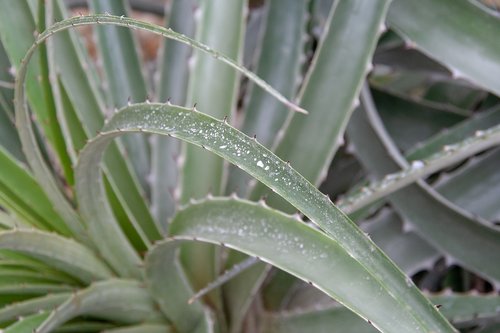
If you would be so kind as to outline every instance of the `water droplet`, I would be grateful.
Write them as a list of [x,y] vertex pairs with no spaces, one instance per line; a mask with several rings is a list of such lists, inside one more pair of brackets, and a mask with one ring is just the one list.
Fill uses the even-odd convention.
[[221,149],[223,149],[227,148],[227,145],[223,145],[218,147]]
[[424,167],[425,165],[423,161],[418,160],[414,160],[411,164],[411,168],[414,169],[420,169]]
[[262,161],[260,159],[257,163],[258,168],[259,167],[264,168],[264,165]]
[[456,148],[455,146],[451,145],[446,145],[444,146],[443,147],[443,151],[449,153],[449,152],[453,152]]

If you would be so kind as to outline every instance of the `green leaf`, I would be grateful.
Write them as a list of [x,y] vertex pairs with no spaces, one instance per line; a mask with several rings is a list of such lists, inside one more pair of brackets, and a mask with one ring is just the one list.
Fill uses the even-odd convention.
[[[98,26],[96,30],[97,34],[97,48],[102,60],[108,89],[111,99],[111,106],[119,108],[125,106],[128,100],[135,102],[141,102],[147,100],[147,86],[141,70],[142,65],[137,52],[138,44],[130,29],[113,26]],[[150,149],[147,139],[143,136],[138,135],[124,138],[123,142],[127,152],[128,158],[132,164],[139,181],[146,192],[149,187],[146,180],[150,170]],[[126,1],[92,0],[90,4],[92,10],[96,13],[106,13],[118,16],[123,15],[128,16],[128,5]]]
[[[36,177],[53,202],[59,212],[75,235],[80,238],[82,234],[79,218],[61,193],[49,169],[43,160],[41,153],[37,145],[26,108],[25,95],[23,88],[26,76],[28,63],[40,43],[57,32],[79,25],[100,24],[105,23],[147,30],[187,44],[204,51],[241,72],[286,104],[298,111],[305,111],[289,101],[262,80],[224,55],[216,52],[204,45],[167,29],[127,18],[108,15],[94,15],[85,17],[76,17],[55,24],[46,31],[38,36],[35,42],[26,54],[19,69],[16,92],[17,108],[16,114],[18,126],[21,130],[21,139],[29,162],[34,171]],[[130,216],[135,227],[140,223],[142,228],[137,230],[139,234],[149,234],[152,239],[159,237],[158,230],[156,230],[144,201],[133,180],[116,149],[112,148],[112,155],[108,154],[106,162],[112,171],[111,183],[114,187],[119,186],[122,203],[126,203],[135,212],[135,216]],[[85,118],[83,122],[90,128],[98,126],[101,118],[98,112],[100,107],[91,82],[84,82],[78,79],[79,75],[65,75],[61,80],[67,87],[68,94],[78,91],[72,98],[78,97],[78,101],[71,101],[76,105],[75,109],[90,111],[81,113]],[[60,49],[62,58],[60,65],[65,64],[71,68],[64,73],[72,73],[76,70],[82,69],[75,46],[70,41]],[[68,61],[77,61],[77,64],[68,65]],[[67,54],[76,51],[76,55]],[[90,107],[86,102],[91,102]],[[74,88],[82,84],[79,88]]]
[[[36,272],[29,268],[21,267],[12,267],[12,268],[3,266],[5,267],[0,267],[0,279],[4,281],[12,280],[20,282],[23,278],[33,279],[37,281],[41,281],[51,283],[66,283],[69,281],[64,281],[64,274],[62,278],[56,275],[45,272]],[[72,284],[76,284],[78,283],[74,280],[69,282]]]
[[435,135],[409,151],[407,155],[407,159],[412,160],[418,160],[429,156],[442,150],[444,146],[453,144],[475,134],[478,131],[483,131],[493,126],[500,124],[500,106],[492,108],[466,120],[450,128],[446,131]]
[[393,210],[382,210],[377,216],[372,219],[365,222],[362,226],[363,230],[368,233],[373,241],[406,273],[411,276],[425,269],[430,269],[440,256],[440,253],[431,246],[423,239],[418,236],[414,231],[405,231],[401,220]]
[[[89,230],[104,224],[109,225],[113,219],[104,197],[99,164],[101,154],[111,140],[125,132],[147,132],[174,136],[212,151],[228,161],[237,165],[270,187],[300,210],[316,224],[328,233],[325,239],[334,240],[335,247],[346,254],[353,266],[363,270],[357,279],[350,279],[348,283],[378,285],[379,296],[391,303],[395,312],[403,311],[394,325],[405,325],[430,326],[443,331],[451,331],[450,327],[425,299],[418,290],[370,240],[322,194],[287,164],[255,141],[224,123],[194,110],[169,105],[155,104],[137,104],[123,109],[112,117],[101,134],[91,141],[81,154],[76,171],[78,201],[82,204],[81,211],[89,225]],[[388,321],[372,318],[376,325],[391,331]],[[123,260],[123,254],[115,261],[109,260],[114,267],[119,262],[130,267],[133,263]],[[365,311],[379,311],[381,307],[374,307]],[[102,253],[107,257],[110,253]]]
[[24,156],[22,152],[20,141],[14,125],[14,114],[13,97],[14,89],[2,86],[7,84],[12,85],[13,77],[8,72],[10,66],[10,62],[2,44],[0,41],[0,146],[2,146],[17,159],[24,162]]
[[373,98],[379,112],[381,118],[389,133],[394,139],[400,149],[404,151],[433,135],[445,128],[453,126],[466,118],[466,116],[453,109],[451,110],[443,108],[428,102],[417,101],[380,90],[373,89]]
[[[0,148],[0,191],[9,193],[5,199],[17,200],[18,204],[23,210],[20,216],[29,216],[29,218],[25,221],[43,229],[55,230],[64,235],[68,235],[69,231],[65,223],[55,211],[46,195],[28,170],[1,147]],[[9,208],[9,204],[4,207]]]
[[[222,288],[226,304],[227,304],[230,327],[230,332],[237,332],[241,330],[241,326],[249,308],[254,300],[261,285],[265,280],[270,269],[270,266],[265,263],[257,261],[253,266],[249,268],[242,274],[227,282]],[[244,264],[246,260],[252,259],[251,257],[246,259],[240,252],[231,251],[226,261],[226,265],[232,265],[236,266]]]
[[[163,227],[162,231],[167,232],[167,221],[175,212],[178,199],[174,192],[179,188],[179,167],[177,159],[180,154],[180,143],[176,140],[159,136],[152,137],[151,188],[151,209],[156,218]],[[159,60],[159,78],[157,87],[158,95],[157,101],[164,101],[169,100],[182,106],[186,101],[186,94],[189,76],[188,61],[191,51],[190,47],[174,40],[164,39]],[[173,30],[190,37],[194,35],[194,16],[193,9],[195,4],[193,0],[174,0],[171,4],[168,26]]]
[[85,319],[87,320],[74,320],[70,322],[65,324],[52,332],[57,333],[100,333],[104,330],[111,328],[116,327],[116,325],[101,321],[91,320]]
[[111,329],[105,330],[101,332],[103,333],[169,333],[174,332],[170,327],[165,325],[149,324],[141,324],[139,325],[129,326]]
[[[307,3],[299,0],[289,1],[285,0],[271,1],[268,5],[265,26],[263,33],[262,50],[259,57],[256,73],[288,98],[293,98],[298,86],[295,78],[299,75],[305,32]],[[266,146],[271,146],[277,132],[282,126],[286,118],[286,108],[258,87],[252,87],[245,113],[245,117],[241,131],[250,136],[256,134],[259,142]],[[278,43],[281,47],[275,47]]]
[[19,220],[15,218],[10,214],[6,212],[0,210],[0,225],[2,229],[12,229],[16,227],[16,225],[21,225],[24,227],[26,226],[19,222]]
[[319,333],[374,333],[378,331],[368,323],[360,319],[347,309],[343,307],[334,307],[336,308],[325,309],[294,314],[269,314],[265,315],[264,328],[263,333],[296,333],[308,331]]
[[[111,208],[105,200],[104,187],[104,181],[99,168],[100,162],[104,155],[104,151],[107,146],[107,142],[103,144],[89,145],[84,148],[80,154],[79,160],[75,170],[76,189],[81,215],[87,226],[88,233],[93,240],[100,253],[114,270],[119,273],[119,276],[140,278],[142,274],[140,268],[142,261],[135,249],[132,246],[118,223],[113,215]],[[90,187],[88,182],[93,183]],[[101,218],[105,216],[105,220]]]
[[[39,59],[40,75],[39,79],[41,90],[43,91],[46,110],[49,122],[48,127],[51,132],[49,137],[53,138],[53,146],[59,160],[65,179],[70,186],[74,184],[72,164],[76,158],[73,150],[68,150],[61,124],[64,124],[58,116],[61,112],[62,106],[60,103],[60,94],[57,83],[57,76],[56,69],[54,65],[54,51],[52,42],[47,45],[40,45],[39,51],[40,55]],[[40,32],[45,30],[47,24],[52,24],[53,19],[52,2],[47,3],[43,1],[38,1],[37,18],[37,31]]]
[[157,244],[149,251],[146,257],[145,267],[146,273],[146,281],[150,292],[164,314],[173,324],[176,330],[182,333],[193,332],[202,322],[206,321],[207,311],[198,300],[191,305],[188,302],[193,293],[188,280],[184,273],[179,261],[178,248],[180,242],[165,242]]
[[388,32],[386,35],[382,37],[379,46],[376,51],[373,58],[374,64],[388,66],[396,70],[406,72],[415,72],[427,74],[431,74],[435,77],[447,77],[450,73],[446,68],[437,62],[429,58],[417,50],[406,47],[398,38],[395,42],[391,39],[395,37],[393,32]]
[[[413,325],[423,324],[408,313],[409,309],[396,300],[389,294],[384,292],[381,283],[366,273],[366,268],[358,262],[353,261],[351,256],[338,243],[319,231],[298,221],[292,217],[251,202],[227,199],[216,199],[191,205],[178,213],[172,222],[170,230],[174,239],[190,239],[206,241],[232,248],[257,257],[308,282],[347,306],[359,315],[370,320],[383,332],[398,331],[414,331]],[[422,325],[433,325],[429,323]]]
[[[187,105],[196,105],[212,116],[219,119],[227,117],[232,120],[236,114],[236,103],[239,80],[237,73],[207,54],[195,49],[191,59],[192,65],[189,79]],[[239,63],[240,61],[243,41],[245,0],[200,0],[198,9],[198,22],[196,22],[196,39],[225,54]],[[185,160],[182,173],[181,200],[184,204],[191,198],[199,198],[211,193],[218,195],[224,192],[225,174],[223,161],[215,155],[205,152],[194,146],[186,146],[185,151]],[[201,265],[208,260],[199,251],[197,254],[204,257],[197,264],[193,263],[193,267]],[[206,84],[206,78],[212,78],[210,84]]]
[[[500,235],[499,231],[472,217],[449,202],[422,181],[418,181],[415,185],[410,186],[389,197],[390,201],[403,218],[409,221],[419,234],[424,236],[426,240],[436,248],[453,257],[466,267],[483,276],[500,279],[500,266],[496,264],[500,250]],[[363,90],[363,109],[353,115],[349,132],[349,136],[356,148],[358,159],[377,177],[381,177],[403,167],[407,167],[407,162],[400,154],[380,122],[370,98],[368,90]],[[463,246],[466,241],[467,247]]]
[[[36,30],[35,22],[31,11],[27,1],[18,1],[11,3],[7,0],[1,0],[0,5],[4,8],[9,8],[0,12],[0,36],[4,48],[16,73],[16,77],[19,75],[18,71],[21,65],[21,60],[28,49],[35,39],[34,34]],[[37,78],[40,74],[39,61],[39,55],[35,55],[33,63],[27,74],[28,79],[26,85],[27,93],[30,103],[31,108],[35,115],[49,142],[53,142],[52,132],[50,129],[50,119],[48,115],[44,99],[43,90],[39,88],[39,84]]]
[[[350,214],[399,189],[447,167],[450,167],[463,160],[487,149],[497,146],[500,142],[500,124],[484,131],[479,131],[474,135],[452,145],[444,146],[442,150],[423,160],[414,160],[409,167],[405,161],[396,151],[395,147],[392,148],[394,158],[404,169],[396,173],[386,174],[382,180],[373,183],[360,189],[356,192],[338,202],[339,207],[344,211]],[[382,123],[376,126],[382,128]],[[362,139],[367,142],[370,139]]]
[[4,330],[4,333],[18,333],[35,332],[37,333],[36,328],[48,317],[48,313],[44,312],[44,313],[37,314],[22,318],[12,325],[11,325]]
[[[491,126],[500,124],[500,107],[493,107],[493,108],[483,112],[474,117],[469,118],[448,129],[433,136],[421,142],[407,153],[406,158],[409,160],[417,161],[415,166],[425,165],[423,169],[413,168],[417,170],[404,169],[398,173],[386,174],[381,182],[375,182],[369,185],[366,182],[361,185],[355,186],[353,191],[347,196],[337,201],[337,205],[344,211],[350,214],[357,214],[360,212],[359,208],[372,201],[382,197],[405,185],[410,183],[441,168],[456,162],[465,157],[469,157],[483,149],[476,150],[471,147],[471,151],[468,151],[468,144],[472,142],[479,143],[481,146],[482,136],[488,131],[496,131]],[[460,197],[463,191],[454,191],[455,197]],[[437,166],[432,163],[432,159],[438,157],[434,162],[439,162]],[[449,155],[443,156],[443,150],[447,151]],[[454,157],[462,156],[462,158],[455,159]],[[424,169],[430,171],[425,173]],[[459,149],[454,149],[464,145]]]
[[490,153],[470,161],[467,165],[453,173],[444,177],[435,187],[438,192],[458,206],[489,221],[499,220],[500,216],[500,208],[497,200],[500,196],[500,175],[498,171],[498,167],[500,160],[500,150],[496,149]]
[[72,295],[68,293],[58,293],[56,294],[48,295],[36,298],[32,298],[28,300],[15,303],[4,307],[0,309],[0,322],[4,322],[16,319],[20,316],[25,316],[34,314],[40,311],[49,311],[58,306],[68,299]]
[[[300,104],[304,107],[311,110],[311,114],[306,117],[302,117],[293,115],[284,137],[280,142],[276,150],[277,154],[284,159],[289,159],[298,171],[314,183],[323,178],[322,172],[326,163],[330,162],[336,150],[340,144],[345,127],[356,102],[364,77],[371,67],[371,59],[378,37],[383,31],[383,21],[390,1],[381,0],[377,1],[348,1],[342,0],[334,4],[319,48],[300,94]],[[319,140],[310,133],[323,133],[327,136]],[[308,159],[302,159],[302,151],[309,151]],[[338,86],[331,86],[331,80],[334,76]]]
[[19,295],[27,296],[44,295],[52,293],[65,292],[75,291],[75,286],[64,285],[59,283],[47,283],[32,281],[22,282],[22,281],[18,283],[10,282],[4,283],[0,282],[0,295],[12,295],[21,296]]
[[[191,62],[186,105],[196,105],[210,115],[219,119],[227,117],[231,120],[235,119],[240,78],[238,73],[200,50],[194,49],[189,61]],[[195,16],[196,31],[195,35],[197,40],[224,54],[239,64],[241,63],[245,20],[246,0],[199,0]],[[227,180],[228,165],[219,157],[192,145],[186,145],[183,150],[183,160],[180,186],[181,194],[181,203],[185,203],[192,199],[200,198],[210,193],[217,195],[223,194]],[[195,288],[201,288],[215,278],[219,269],[218,256],[214,247],[206,244],[188,244],[181,253],[181,260],[189,277]],[[222,314],[222,303],[220,295],[212,292],[209,296],[215,306],[218,314]],[[206,84],[208,78],[211,84]]]
[[[93,64],[88,58],[86,51],[77,38],[74,31],[64,31],[54,35],[54,40],[57,65],[60,71],[60,78],[68,97],[81,120],[87,138],[91,138],[102,127],[104,120],[105,105],[102,97],[99,93],[97,84],[98,80],[93,71]],[[124,158],[120,150],[120,144],[111,147],[105,158],[105,169],[108,174],[108,178],[123,210],[127,213],[127,218],[141,237],[145,245],[139,250],[144,250],[152,240],[159,239],[160,235],[145,201],[145,196],[139,184],[129,160]],[[62,4],[60,3],[54,7],[56,19],[61,19],[67,16],[64,12]],[[41,35],[37,38],[39,43],[45,39]],[[51,30],[50,26],[46,32]]]
[[[353,332],[357,333],[366,332],[368,333],[377,332],[377,330],[358,318],[352,315],[346,308],[335,306],[317,310],[305,310],[292,313],[285,312],[279,313],[270,313],[265,315],[264,328],[263,332],[268,333],[279,333],[284,332],[289,333],[311,331],[320,333],[323,332]],[[433,303],[439,306],[439,311],[453,322],[460,323],[471,321],[479,321],[493,318],[498,315],[498,306],[500,301],[500,297],[493,295],[444,294],[446,295],[431,295],[429,296]]]
[[455,77],[464,78],[493,93],[500,96],[500,85],[497,79],[500,75],[500,46],[496,43],[500,26],[498,18],[481,9],[471,1],[439,0],[440,1],[430,0],[417,1],[409,0],[394,0],[390,8],[387,20],[391,28],[395,30],[412,45],[416,47],[424,53],[448,67]]
[[[302,0],[280,0],[269,2],[266,8],[262,45],[256,73],[288,98],[293,98],[298,87],[297,79],[301,63],[301,57],[304,45],[306,22],[307,2]],[[258,87],[250,87],[251,91],[248,97],[248,103],[244,112],[244,118],[241,131],[249,136],[256,135],[260,143],[267,147],[271,146],[277,133],[285,121],[287,113],[287,108]],[[226,192],[235,192],[244,197],[248,189],[249,182],[251,178],[244,173],[235,168],[231,168]],[[280,47],[276,47],[279,43]]]
[[92,251],[71,239],[64,238],[55,234],[44,233],[39,231],[19,230],[0,233],[0,248],[12,250],[28,255],[41,261],[47,265],[65,272],[83,282],[88,283],[98,279],[109,278],[112,274],[108,268],[95,255]]
[[486,97],[488,93],[481,89],[477,88],[466,82],[451,80],[442,80],[430,85],[423,98],[427,101],[444,105],[451,105],[466,110],[472,110]]
[[55,309],[49,316],[36,330],[37,333],[48,333],[70,320],[79,316],[86,315],[102,319],[114,321],[121,323],[136,324],[147,320],[162,321],[161,315],[155,308],[153,301],[145,288],[140,286],[140,283],[136,281],[117,279],[110,279],[105,281],[94,283],[89,287],[76,293],[65,302]]
[[500,297],[495,294],[481,294],[483,295],[471,294],[445,293],[441,295],[439,294],[429,295],[434,304],[440,305],[440,312],[448,318],[454,323],[458,323],[488,319],[497,319],[500,312]]
[[[300,93],[300,105],[311,112],[307,117],[299,115],[290,115],[282,138],[277,138],[278,143],[275,152],[281,158],[288,161],[307,179],[316,185],[326,177],[327,168],[337,149],[343,142],[343,134],[349,118],[356,104],[362,84],[371,67],[371,59],[378,39],[384,28],[383,24],[390,1],[384,0],[369,1],[359,0],[339,0],[333,6],[319,48],[316,53]],[[265,191],[258,186],[251,197],[258,198]],[[303,158],[306,151],[308,158]]]

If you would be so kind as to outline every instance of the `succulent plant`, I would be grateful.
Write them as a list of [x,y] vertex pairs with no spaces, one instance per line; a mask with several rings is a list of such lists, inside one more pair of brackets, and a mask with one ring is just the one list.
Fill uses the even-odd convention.
[[[497,41],[500,22],[492,2],[445,0],[265,0],[170,0],[156,18],[165,26],[133,18],[131,5],[123,0],[90,0],[85,16],[61,1],[4,1],[0,19],[0,321],[1,332],[106,332],[110,333],[209,332],[457,332],[494,332],[499,329],[500,232],[499,221],[500,51]],[[162,37],[158,51],[150,39],[146,58],[134,30]],[[90,28],[93,38],[82,39],[82,27]]]

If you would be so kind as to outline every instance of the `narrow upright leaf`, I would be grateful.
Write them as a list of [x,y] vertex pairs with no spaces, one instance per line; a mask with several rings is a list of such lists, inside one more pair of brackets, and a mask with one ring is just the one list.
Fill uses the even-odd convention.
[[[178,200],[175,196],[175,191],[178,191],[180,185],[178,160],[180,152],[180,141],[160,136],[152,136],[151,185],[151,209],[162,226],[163,232],[167,231],[167,220],[174,214]],[[164,39],[159,60],[159,77],[157,89],[157,101],[162,102],[169,100],[173,103],[180,105],[185,104],[189,74],[188,65],[188,60],[192,51],[190,47],[174,40]],[[175,0],[171,2],[167,25],[173,30],[188,36],[192,37],[194,33],[194,18],[195,2],[191,0]]]
[[[192,66],[189,80],[187,104],[191,106],[195,104],[202,110],[209,110],[211,116],[221,119],[227,116],[230,122],[234,117],[236,108],[237,91],[239,80],[238,75],[232,70],[211,57],[195,49],[191,58]],[[223,53],[239,62],[243,41],[243,31],[244,15],[246,0],[200,0],[196,15],[196,39]],[[199,198],[204,196],[208,193],[219,194],[223,191],[225,173],[222,160],[216,156],[192,146],[186,146],[185,159],[182,176],[182,201],[186,203],[189,198]],[[210,85],[206,82],[209,77]]]
[[[96,26],[97,33],[98,51],[101,57],[113,108],[119,108],[125,106],[128,100],[135,102],[143,102],[148,98],[147,85],[142,72],[142,65],[138,53],[138,44],[134,37],[132,30],[114,26]],[[128,157],[132,164],[140,182],[144,190],[149,189],[146,181],[149,171],[149,147],[146,136],[134,135],[123,139],[124,145],[127,150]],[[129,16],[127,1],[119,0],[91,0],[90,4],[92,9],[95,13],[106,13],[119,16],[123,15]]]
[[[343,137],[346,124],[355,106],[362,83],[371,66],[371,60],[378,38],[382,32],[385,17],[390,0],[338,0],[333,6],[318,49],[299,96],[301,106],[311,112],[306,116],[290,114],[284,136],[277,138],[276,154],[285,160],[289,160],[294,167],[307,179],[315,185],[326,177],[327,167],[339,146],[343,143]],[[261,196],[265,190],[260,185],[253,193],[254,198]],[[308,158],[303,158],[306,151]],[[332,78],[335,78],[333,87]],[[277,197],[272,195],[270,199]]]

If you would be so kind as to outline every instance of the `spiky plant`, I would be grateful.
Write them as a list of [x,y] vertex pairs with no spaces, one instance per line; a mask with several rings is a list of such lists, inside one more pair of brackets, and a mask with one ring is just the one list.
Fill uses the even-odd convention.
[[[0,323],[4,332],[111,332],[115,333],[198,332],[416,332],[493,332],[499,329],[497,283],[500,279],[499,186],[500,95],[500,24],[497,12],[471,0],[275,0],[247,2],[243,0],[168,0],[164,16],[167,28],[131,18],[127,1],[89,0],[90,15],[69,14],[62,1],[2,0],[0,14]],[[143,59],[133,29],[163,37],[157,57]],[[92,27],[96,43],[83,43],[77,27]]]

